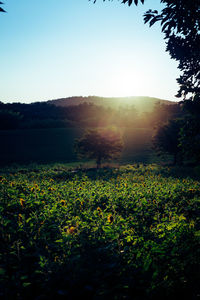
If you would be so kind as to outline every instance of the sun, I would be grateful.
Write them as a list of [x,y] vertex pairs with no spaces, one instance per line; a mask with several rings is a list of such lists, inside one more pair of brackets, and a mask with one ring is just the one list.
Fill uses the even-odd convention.
[[142,69],[124,66],[116,66],[109,75],[107,75],[108,81],[107,79],[107,84],[105,87],[105,95],[109,96],[122,97],[136,96],[147,95],[151,94],[152,87],[151,86],[150,77],[148,73],[143,70]]

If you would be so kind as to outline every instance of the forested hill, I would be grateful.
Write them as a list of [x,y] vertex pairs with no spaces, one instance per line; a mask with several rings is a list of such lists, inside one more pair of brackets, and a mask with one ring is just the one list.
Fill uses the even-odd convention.
[[175,102],[147,97],[113,98],[109,98],[91,97],[74,97],[62,99],[25,104],[19,103],[9,103],[5,104],[0,101],[0,129],[14,129],[37,128],[52,128],[75,127],[93,127],[112,126],[146,128],[153,127],[157,124],[166,122],[173,117],[180,117],[181,109],[179,105]]
[[135,108],[139,113],[144,112],[149,112],[153,110],[155,103],[161,102],[159,103],[162,104],[168,104],[166,105],[174,104],[175,102],[167,100],[159,99],[159,98],[143,96],[123,97],[106,97],[90,96],[86,97],[78,96],[74,96],[76,97],[71,97],[52,100],[47,101],[47,103],[57,105],[55,106],[60,106],[64,107],[77,105],[81,104],[85,102],[94,104],[100,106],[104,106],[114,108],[118,108],[123,106],[127,107],[128,106],[134,105]]

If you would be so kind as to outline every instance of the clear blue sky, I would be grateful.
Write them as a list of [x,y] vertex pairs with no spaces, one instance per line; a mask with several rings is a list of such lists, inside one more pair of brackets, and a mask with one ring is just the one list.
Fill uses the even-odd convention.
[[142,5],[129,7],[116,0],[112,2],[99,0],[94,4],[86,0],[17,0],[5,0],[4,8],[8,12],[0,15],[0,38],[1,42],[0,53],[0,101],[7,102],[22,102],[26,103],[73,96],[86,96],[90,95],[105,96],[152,96],[172,100],[176,100],[174,96],[178,89],[176,78],[180,75],[177,67],[178,63],[170,59],[169,54],[165,52],[165,42],[158,24],[150,28],[143,23],[143,14],[148,8],[160,8],[159,0],[146,0],[146,4]]

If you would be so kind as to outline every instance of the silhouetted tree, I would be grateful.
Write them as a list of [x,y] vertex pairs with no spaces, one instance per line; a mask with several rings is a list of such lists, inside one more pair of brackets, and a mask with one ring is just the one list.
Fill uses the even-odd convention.
[[165,154],[166,153],[174,156],[174,164],[178,163],[177,162],[178,155],[181,156],[181,150],[179,146],[179,144],[180,130],[182,125],[182,121],[180,120],[171,120],[166,124],[162,126],[158,127],[158,128],[153,138],[153,144],[154,148],[158,154],[159,155]]
[[182,128],[181,127],[180,136],[180,144],[181,150],[185,159],[190,160],[191,162],[199,164],[200,162],[200,114],[198,118],[197,115],[190,115],[185,118],[185,121]]
[[85,134],[80,139],[75,142],[75,148],[77,153],[82,157],[87,157],[90,159],[94,159],[96,160],[97,168],[100,168],[103,160],[108,160],[116,158],[120,155],[121,152],[123,147],[123,143],[121,137],[121,136],[118,131],[114,129],[110,129],[106,128],[107,129],[91,129],[85,132]]
[[200,0],[161,0],[161,3],[165,4],[165,8],[160,13],[156,10],[149,10],[144,16],[145,23],[149,23],[150,26],[157,22],[161,22],[162,32],[164,33],[167,46],[166,51],[168,51],[171,57],[179,62],[178,68],[182,71],[182,75],[177,80],[180,86],[177,96],[179,97],[184,96],[184,99],[190,92],[194,96],[200,93]]

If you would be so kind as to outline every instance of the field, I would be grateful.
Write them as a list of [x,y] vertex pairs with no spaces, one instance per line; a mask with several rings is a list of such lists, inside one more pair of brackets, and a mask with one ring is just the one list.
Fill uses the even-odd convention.
[[[1,142],[0,153],[0,164],[5,165],[13,163],[23,164],[36,163],[53,163],[57,162],[62,163],[77,161],[77,158],[73,150],[74,140],[83,134],[83,129],[75,128],[60,128],[56,129],[34,129],[14,130],[0,131],[0,138]],[[139,129],[122,129],[123,132],[124,148],[120,161],[124,163],[143,162],[147,163],[152,162],[157,162],[158,160],[151,148],[151,138],[153,133],[152,129]]]
[[1,220],[0,235],[1,243],[0,266],[0,287],[2,299],[83,299],[148,299],[199,299],[200,249],[199,245],[200,233],[200,212],[199,208],[200,196],[199,168],[195,170],[163,167],[153,164],[146,166],[142,164],[126,165],[119,168],[89,169],[71,169],[66,165],[59,164],[50,166],[37,166],[33,169],[29,168],[5,168],[1,170],[0,183],[0,204]]
[[1,164],[17,163],[22,164],[26,164],[35,162],[40,163],[63,162],[67,162],[72,161],[76,159],[75,155],[73,152],[73,143],[75,138],[79,138],[82,133],[81,129],[64,129],[60,128],[58,129],[34,129],[14,130],[10,130],[0,131],[1,146],[0,153],[1,158],[0,159]]

